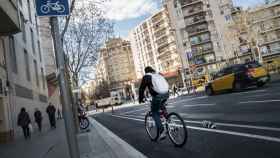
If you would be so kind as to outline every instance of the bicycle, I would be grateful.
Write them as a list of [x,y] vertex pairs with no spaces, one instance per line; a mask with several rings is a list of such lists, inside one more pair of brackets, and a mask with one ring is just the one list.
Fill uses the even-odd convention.
[[51,3],[51,1],[46,1],[48,2],[44,5],[42,5],[40,9],[41,9],[41,12],[46,14],[50,12],[51,10],[54,11],[61,13],[62,13],[66,10],[65,9],[64,5],[58,3],[60,2],[58,1],[54,3]]
[[[181,147],[185,145],[187,141],[188,137],[188,133],[187,128],[184,121],[180,115],[174,112],[168,113],[166,108],[167,104],[163,104],[160,109],[160,115],[162,123],[165,129],[166,129],[165,132],[167,132],[168,136],[171,141],[175,146],[176,147]],[[149,110],[145,116],[145,128],[147,133],[152,141],[157,141],[159,137],[160,133],[159,129],[157,128],[154,120],[152,116],[152,112],[150,111]],[[181,132],[182,136],[178,134],[180,134]]]

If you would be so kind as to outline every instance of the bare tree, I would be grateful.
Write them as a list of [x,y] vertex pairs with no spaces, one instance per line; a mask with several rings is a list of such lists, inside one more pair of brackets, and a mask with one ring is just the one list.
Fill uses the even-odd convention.
[[79,3],[79,6],[76,1],[76,7],[71,7],[73,9],[70,17],[65,19],[63,23],[67,28],[62,30],[63,43],[64,51],[66,56],[67,62],[67,67],[69,71],[72,82],[77,87],[84,70],[88,75],[87,70],[95,65],[98,57],[98,52],[100,48],[106,39],[111,35],[113,28],[112,24],[104,17],[104,11],[101,7],[100,3]]

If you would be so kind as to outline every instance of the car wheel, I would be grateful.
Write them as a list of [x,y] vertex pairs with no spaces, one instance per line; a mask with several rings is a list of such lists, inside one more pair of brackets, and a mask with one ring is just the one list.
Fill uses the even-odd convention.
[[265,82],[258,82],[257,84],[257,88],[258,86],[259,88],[264,86],[265,84]]
[[238,92],[243,90],[243,86],[241,82],[235,82],[233,88],[234,86],[234,91]]
[[210,96],[214,94],[213,89],[212,88],[208,86],[209,87],[206,87],[205,91],[208,96]]

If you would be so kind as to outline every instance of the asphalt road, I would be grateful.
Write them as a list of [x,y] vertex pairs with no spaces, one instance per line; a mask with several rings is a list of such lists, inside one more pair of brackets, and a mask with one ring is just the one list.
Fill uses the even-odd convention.
[[[188,140],[186,145],[182,148],[175,148],[168,139],[158,142],[151,142],[146,133],[144,126],[144,115],[149,109],[148,105],[143,105],[117,110],[113,115],[109,113],[94,115],[95,119],[138,150],[148,157],[153,158],[174,158],[178,157],[199,158],[273,158],[280,158],[280,83],[274,83],[260,89],[253,88],[240,93],[227,93],[209,97],[204,95],[194,96],[182,96],[175,99],[169,99],[168,112],[178,112],[184,119],[188,128]],[[203,127],[201,121],[208,120],[214,122],[217,126],[216,130]]]

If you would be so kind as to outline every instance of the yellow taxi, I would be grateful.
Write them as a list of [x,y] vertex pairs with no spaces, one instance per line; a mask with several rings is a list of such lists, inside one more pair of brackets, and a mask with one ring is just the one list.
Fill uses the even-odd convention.
[[250,86],[256,86],[261,87],[267,83],[270,79],[269,73],[268,73],[262,65],[255,61],[243,64],[238,64],[227,67],[223,69],[217,73],[213,76],[213,80],[208,83],[205,88],[205,91],[207,95],[212,95],[218,92],[228,90],[240,91]]

